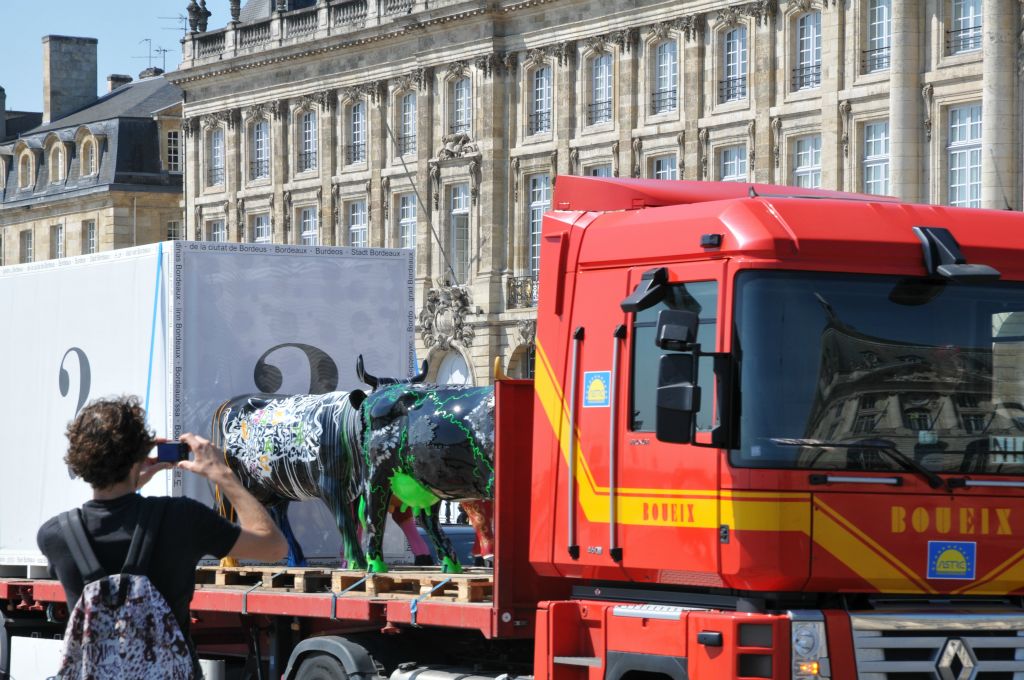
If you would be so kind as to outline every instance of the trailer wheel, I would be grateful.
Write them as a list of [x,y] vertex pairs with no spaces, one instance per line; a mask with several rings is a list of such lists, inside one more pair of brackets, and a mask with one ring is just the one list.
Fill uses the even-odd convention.
[[348,680],[348,675],[342,663],[333,655],[326,653],[316,653],[303,658],[294,675],[294,680]]

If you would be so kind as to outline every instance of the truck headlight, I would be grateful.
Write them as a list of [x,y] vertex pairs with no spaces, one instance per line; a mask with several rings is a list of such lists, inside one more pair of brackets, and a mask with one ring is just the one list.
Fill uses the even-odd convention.
[[831,674],[829,660],[824,618],[820,611],[789,611],[791,624],[792,676],[793,680],[809,680],[813,678],[829,678]]

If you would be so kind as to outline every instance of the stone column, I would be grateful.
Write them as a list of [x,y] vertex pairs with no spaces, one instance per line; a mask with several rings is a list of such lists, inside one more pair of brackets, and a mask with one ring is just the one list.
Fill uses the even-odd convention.
[[756,182],[770,182],[773,165],[770,120],[770,112],[775,103],[775,81],[774,54],[776,38],[776,16],[770,4],[760,9],[755,18],[755,29],[753,33],[752,57],[748,67],[749,94],[755,106],[755,128],[756,132],[754,148],[747,151],[753,153],[753,161],[749,169],[750,180]]
[[336,160],[337,136],[336,138],[337,122],[334,114],[336,110],[337,96],[335,90],[328,90],[318,94],[318,167],[320,179],[321,204],[320,227],[322,242],[326,245],[337,245],[337,226],[335,218],[337,211],[333,189],[333,177]]
[[923,119],[921,89],[921,27],[925,25],[920,16],[920,8],[917,0],[892,0],[892,40],[890,74],[890,110],[889,114],[890,142],[891,194],[904,200],[917,202],[928,198],[922,190],[923,136]]
[[705,76],[704,53],[705,19],[703,14],[685,16],[681,21],[681,28],[684,35],[685,45],[683,55],[683,66],[684,70],[682,100],[684,129],[684,147],[685,151],[684,168],[685,176],[680,179],[701,179],[700,148],[698,136],[698,122],[703,113],[704,103],[703,93]]
[[368,127],[367,150],[367,161],[370,172],[371,188],[367,199],[368,217],[367,245],[371,247],[384,247],[387,242],[386,235],[387,223],[391,218],[390,212],[385,220],[385,193],[390,193],[389,182],[382,182],[382,170],[385,166],[388,107],[388,99],[386,81],[372,83],[371,92],[366,99]]
[[1020,208],[1020,195],[1018,188],[1019,147],[1017,141],[1019,134],[1017,119],[1018,106],[1017,91],[1017,34],[1020,6],[1016,0],[983,0],[983,34],[982,119],[981,204],[983,208],[999,209]]
[[821,62],[822,74],[820,87],[821,103],[821,147],[822,151],[821,174],[821,187],[829,189],[842,189],[843,176],[844,152],[841,141],[842,124],[838,93],[842,88],[844,59],[843,12],[843,2],[837,5],[826,3],[821,11],[822,49]]

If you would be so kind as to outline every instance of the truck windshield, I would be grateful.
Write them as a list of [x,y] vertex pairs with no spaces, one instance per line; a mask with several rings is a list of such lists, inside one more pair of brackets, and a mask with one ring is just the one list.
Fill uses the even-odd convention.
[[752,271],[739,274],[736,286],[734,351],[739,363],[742,396],[739,447],[731,452],[732,465],[747,467],[893,471],[901,468],[896,458],[880,450],[880,443],[892,447],[928,470],[941,473],[1024,474],[1024,285],[1015,283],[967,284],[884,276]]

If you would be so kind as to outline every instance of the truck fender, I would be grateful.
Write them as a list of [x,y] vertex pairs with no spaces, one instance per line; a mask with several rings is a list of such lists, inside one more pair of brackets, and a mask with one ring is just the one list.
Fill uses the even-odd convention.
[[350,680],[375,680],[379,676],[377,668],[368,651],[362,646],[344,638],[336,636],[320,636],[305,639],[293,649],[283,676],[283,680],[293,680],[295,671],[301,662],[303,657],[313,653],[324,653],[332,655],[340,661],[348,675]]

